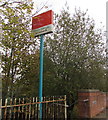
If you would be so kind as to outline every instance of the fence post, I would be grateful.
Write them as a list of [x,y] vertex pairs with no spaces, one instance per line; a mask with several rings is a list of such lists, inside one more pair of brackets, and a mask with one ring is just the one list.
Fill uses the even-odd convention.
[[[13,107],[10,107],[10,113],[9,117],[12,118],[12,117],[13,113],[12,115],[13,109]],[[13,103],[13,99],[11,97],[10,101],[10,105],[14,104]]]
[[[48,103],[45,103],[45,119],[49,118],[48,117]],[[46,96],[44,100],[47,101],[47,97]]]
[[[54,110],[54,101],[53,104],[53,120],[54,120],[54,115],[55,117]],[[53,102],[54,100],[54,95],[53,97]]]
[[[4,116],[5,120],[7,117],[7,107],[5,109]],[[5,106],[7,106],[7,98],[5,101]]]
[[[17,109],[16,111],[16,107],[15,106],[13,111],[14,115],[13,117],[15,120],[15,116]],[[14,105],[16,105],[16,97],[14,100]]]
[[65,119],[67,119],[67,106],[66,99],[66,95],[64,96],[65,102],[64,100],[65,104]]
[[[32,116],[35,116],[34,111],[35,110],[34,107],[35,105],[34,104],[32,105]],[[32,100],[33,100],[33,103],[36,101],[35,100],[34,96]],[[34,118],[35,120],[35,117]]]
[[[35,104],[36,109],[34,110],[36,110],[35,113],[36,119],[38,120],[38,104]],[[36,101],[37,103],[38,99],[36,96]]]
[[[29,120],[30,120],[31,114],[31,105],[29,105]],[[31,102],[31,97],[30,99],[30,104]]]
[[[22,119],[24,119],[24,106],[22,106]],[[25,98],[22,98],[22,104],[25,104]]]
[[[28,113],[28,106],[26,105],[25,108],[25,119],[27,119]],[[25,101],[25,103],[27,103],[28,98],[26,96]]]
[[[20,117],[20,106],[18,106],[18,120]],[[19,97],[18,104],[20,104],[20,99]]]
[[[0,119],[2,119],[2,109],[0,109]],[[0,106],[2,106],[2,98],[0,101]]]

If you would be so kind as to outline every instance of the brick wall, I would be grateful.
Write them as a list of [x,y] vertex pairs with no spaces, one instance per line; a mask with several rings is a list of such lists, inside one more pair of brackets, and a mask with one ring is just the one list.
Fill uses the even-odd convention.
[[81,92],[81,90],[78,94],[78,106],[79,110],[78,108],[79,114],[79,116],[83,118],[88,118],[89,116],[89,93],[87,92]]
[[98,90],[80,90],[78,93],[78,102],[79,100],[78,104],[79,112],[79,117],[86,118],[91,118],[95,116],[101,112],[106,108],[106,94],[102,92],[101,92]]
[[108,110],[108,93],[106,93],[106,107]]

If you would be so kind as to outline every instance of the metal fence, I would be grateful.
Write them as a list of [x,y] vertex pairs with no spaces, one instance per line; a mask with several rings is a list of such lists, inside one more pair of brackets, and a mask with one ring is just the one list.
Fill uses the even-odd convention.
[[[67,118],[66,101],[66,96],[52,96],[50,97],[43,97],[43,102],[39,102],[39,98],[38,97],[28,98],[22,98],[6,99],[5,101],[5,105],[0,107],[0,108],[2,111],[2,119],[5,120],[12,119],[19,120],[23,119],[21,120],[29,120],[33,119],[38,120],[39,118],[39,104],[42,103],[43,109],[42,113],[43,119],[56,119],[61,118],[62,120]],[[1,102],[3,101],[1,98]]]

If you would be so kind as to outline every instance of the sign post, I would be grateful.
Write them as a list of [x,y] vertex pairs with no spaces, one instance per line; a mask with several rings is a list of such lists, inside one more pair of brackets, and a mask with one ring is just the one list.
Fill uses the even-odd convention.
[[[53,11],[51,10],[48,11],[39,15],[33,17],[32,20],[32,30],[34,33],[35,37],[38,36],[40,36],[40,74],[39,78],[40,76],[39,83],[39,102],[42,102],[42,98],[43,84],[43,56],[44,40],[44,35],[49,33],[53,32]],[[42,103],[40,103],[39,106],[39,119],[42,120]]]
[[[39,87],[39,102],[42,102],[42,92],[43,86],[42,88],[43,84],[43,54],[44,40],[44,35],[40,35],[40,74]],[[39,118],[42,119],[42,103],[40,103],[39,106]]]

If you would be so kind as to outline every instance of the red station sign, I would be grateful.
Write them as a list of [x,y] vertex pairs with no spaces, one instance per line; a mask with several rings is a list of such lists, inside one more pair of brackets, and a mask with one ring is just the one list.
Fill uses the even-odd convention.
[[53,11],[51,10],[48,11],[33,17],[32,20],[32,29],[35,34],[35,36],[41,35],[42,34],[46,34],[52,32],[53,32]]

